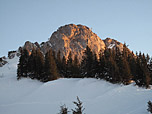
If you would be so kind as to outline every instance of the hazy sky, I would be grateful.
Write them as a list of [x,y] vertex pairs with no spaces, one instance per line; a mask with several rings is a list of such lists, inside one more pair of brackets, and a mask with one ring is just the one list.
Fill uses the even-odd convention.
[[0,0],[0,56],[8,55],[7,54],[8,51],[18,49],[18,47],[23,45],[25,41],[30,40],[28,41],[34,42],[36,41],[40,43],[43,41],[47,41],[53,32],[57,30],[57,28],[63,25],[72,23],[85,25],[91,28],[101,39],[105,39],[107,37],[113,38],[121,42],[126,42],[131,50],[137,51],[141,51],[145,53],[149,53],[152,57],[152,0]]

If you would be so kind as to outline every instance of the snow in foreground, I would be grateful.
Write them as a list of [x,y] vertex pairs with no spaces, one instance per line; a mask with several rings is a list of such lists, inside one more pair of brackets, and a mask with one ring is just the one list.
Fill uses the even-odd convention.
[[147,109],[147,102],[152,99],[152,91],[144,89],[131,85],[126,86],[120,85],[114,85],[109,83],[105,81],[93,79],[60,79],[46,83],[42,83],[35,80],[27,79],[22,79],[19,81],[16,80],[16,65],[19,58],[13,58],[15,59],[9,60],[9,64],[6,64],[4,67],[0,68],[0,114],[56,114],[60,111],[60,106],[64,104],[69,108],[69,110],[76,106],[71,102],[76,101],[76,97],[79,96],[80,100],[82,101],[85,108],[85,113],[88,114],[148,114]]

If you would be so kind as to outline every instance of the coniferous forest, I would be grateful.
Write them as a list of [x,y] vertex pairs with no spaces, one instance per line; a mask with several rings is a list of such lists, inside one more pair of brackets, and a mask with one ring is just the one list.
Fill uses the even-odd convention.
[[61,59],[60,51],[56,53],[50,49],[44,56],[40,49],[33,49],[30,53],[25,49],[23,49],[22,48],[17,71],[17,78],[18,80],[22,78],[23,77],[28,77],[32,79],[36,79],[45,82],[53,80],[55,80],[61,77],[66,78],[93,78],[102,79],[110,82],[114,84],[118,83],[119,84],[123,84],[127,85],[133,82],[140,87],[143,87],[148,88],[150,87],[148,86],[152,84],[152,58],[150,58],[148,54],[146,56],[145,54],[140,52],[135,54],[132,52],[130,52],[126,45],[125,43],[123,46],[123,51],[120,51],[119,48],[111,49],[107,48],[104,52],[101,52],[99,57],[97,58],[96,54],[92,52],[90,48],[87,46],[82,60],[81,63],[79,61],[76,55],[73,60],[72,57],[72,53],[70,53],[67,61],[64,55]]

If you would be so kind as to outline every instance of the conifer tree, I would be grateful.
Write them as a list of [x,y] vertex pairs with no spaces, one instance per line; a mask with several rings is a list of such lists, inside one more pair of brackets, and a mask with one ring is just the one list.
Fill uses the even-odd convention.
[[28,61],[28,73],[30,78],[33,79],[35,78],[35,74],[36,62],[36,52],[35,47],[32,51]]
[[82,114],[85,108],[83,108],[82,103],[79,98],[78,96],[77,98],[77,102],[74,101],[73,103],[77,106],[74,111],[72,108],[72,110],[73,114]]
[[72,77],[73,73],[73,66],[72,53],[70,52],[68,57],[67,64],[67,76],[68,78]]
[[152,57],[149,62],[148,67],[150,73],[150,77],[151,79],[150,83],[152,86]]
[[63,56],[61,64],[61,70],[62,68],[61,73],[63,77],[67,77],[67,65],[65,56]]
[[128,55],[128,62],[130,69],[132,77],[133,81],[136,74],[136,59],[133,52],[132,53]]
[[36,79],[41,80],[43,78],[44,72],[44,57],[41,51],[39,50],[41,49],[37,49],[36,52],[36,59],[35,57],[36,61],[35,70]]
[[108,81],[112,82],[113,83],[118,83],[119,81],[118,76],[119,76],[118,72],[119,74],[119,70],[116,63],[115,58],[115,54],[114,50],[110,49],[106,49],[104,53],[105,59],[105,69],[104,67],[105,71],[104,70],[105,74],[104,78]]
[[61,54],[60,49],[57,53],[56,63],[57,67],[58,70],[60,75],[62,76],[62,65]]
[[132,77],[130,67],[128,61],[128,56],[129,52],[128,54],[128,49],[125,43],[123,46],[123,48],[122,57],[118,58],[120,59],[119,62],[119,66],[118,64],[119,70],[120,72],[121,70],[120,74],[122,78],[121,77],[121,81],[122,83],[127,85],[128,84],[129,84],[132,79]]
[[150,112],[152,114],[152,102],[150,100],[148,103],[148,110],[147,108],[148,112]]
[[132,78],[132,77],[129,65],[126,59],[124,58],[122,62],[123,62],[122,71],[122,82],[127,85],[129,84]]
[[143,75],[142,77],[143,73],[141,66],[141,61],[139,56],[137,56],[136,63],[137,61],[136,66],[136,74],[134,80],[138,86],[142,86],[143,84],[142,85],[143,79]]
[[60,113],[57,114],[68,114],[68,112],[69,112],[67,107],[65,106],[67,105],[64,105],[60,106],[61,110],[60,108]]
[[81,65],[83,76],[84,77],[94,77],[92,70],[93,70],[93,54],[90,48],[87,46],[85,51],[84,54],[83,59]]
[[151,78],[149,77],[151,76],[150,71],[148,67],[147,61],[144,54],[142,56],[141,52],[140,52],[137,58],[137,67],[136,71],[137,69],[136,74],[135,81],[138,86],[140,86],[148,88],[150,83]]
[[101,79],[104,79],[105,78],[106,70],[106,66],[105,68],[106,64],[106,60],[104,55],[100,54],[99,63],[99,70],[97,71],[99,75],[98,77]]
[[73,61],[73,69],[72,73],[73,71],[73,76],[71,77],[76,78],[81,78],[80,67],[79,62],[76,54]]
[[29,54],[27,50],[25,49],[24,48],[21,52],[21,57],[20,55],[19,62],[17,72],[17,79],[20,79],[22,77],[27,77],[28,75],[28,62]]
[[53,55],[51,48],[46,54],[45,57],[45,64],[44,69],[45,67],[45,75],[42,81],[46,82],[47,81],[56,80],[59,76],[57,69],[57,68]]
[[143,79],[144,85],[142,86],[146,86],[144,87],[149,88],[150,82],[151,78],[150,80],[150,73],[148,67],[148,63],[147,63],[149,60],[149,58],[145,57],[144,53],[142,56],[142,64],[143,74],[144,78]]
[[17,80],[21,79],[21,78],[23,75],[23,52],[21,50],[21,56],[20,56],[17,70]]
[[92,72],[95,78],[98,78],[99,76],[98,72],[99,70],[99,62],[97,58],[97,56],[94,52],[93,57],[93,64],[92,69],[93,67]]

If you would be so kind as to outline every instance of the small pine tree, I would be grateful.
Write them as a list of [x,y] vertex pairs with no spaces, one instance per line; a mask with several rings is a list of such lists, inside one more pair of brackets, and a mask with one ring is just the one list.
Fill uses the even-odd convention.
[[150,112],[152,114],[152,102],[150,100],[148,103],[148,110],[147,108],[148,112]]
[[77,102],[74,101],[73,103],[77,106],[74,111],[72,108],[72,110],[73,114],[82,114],[85,109],[84,107],[83,109],[82,103],[79,98],[78,96],[77,98]]
[[59,107],[61,108],[59,113],[57,114],[68,114],[68,112],[71,112],[67,110],[69,109],[65,106],[67,105],[63,105]]

